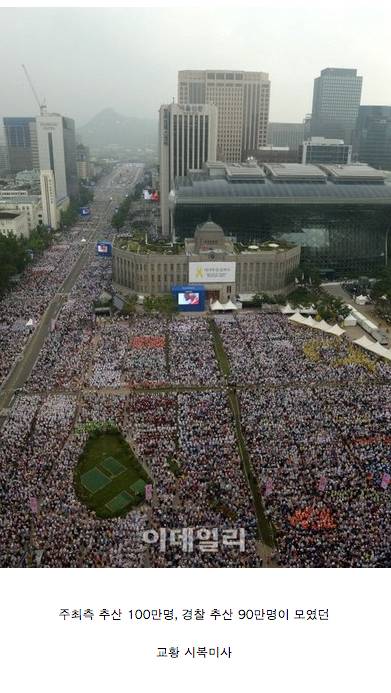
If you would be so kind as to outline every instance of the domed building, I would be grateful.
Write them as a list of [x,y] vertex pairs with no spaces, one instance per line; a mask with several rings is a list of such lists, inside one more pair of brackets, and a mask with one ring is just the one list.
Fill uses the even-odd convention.
[[300,247],[282,242],[267,242],[256,245],[237,243],[235,238],[226,236],[222,227],[210,220],[196,226],[193,238],[187,238],[181,243],[174,243],[167,240],[151,243],[120,237],[115,240],[113,248],[113,280],[119,289],[126,288],[134,292],[145,295],[168,294],[175,285],[188,284],[200,284],[204,286],[208,305],[215,300],[225,303],[241,294],[249,295],[262,292],[277,293],[286,291],[293,283],[293,275],[300,262]]

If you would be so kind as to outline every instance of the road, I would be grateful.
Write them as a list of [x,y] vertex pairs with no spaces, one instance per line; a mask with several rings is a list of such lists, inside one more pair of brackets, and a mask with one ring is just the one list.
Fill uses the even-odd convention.
[[9,375],[0,388],[0,412],[8,407],[16,391],[25,384],[33,368],[50,328],[51,320],[55,318],[61,306],[66,300],[67,295],[71,290],[89,259],[88,250],[89,246],[102,238],[114,212],[115,204],[114,196],[125,196],[124,185],[129,192],[143,175],[143,169],[139,167],[129,167],[129,163],[118,167],[97,185],[94,197],[94,201],[91,205],[92,218],[88,226],[83,226],[80,232],[80,237],[86,238],[86,245],[61,286],[49,304],[36,329],[27,344],[21,356],[14,365]]
[[382,329],[386,331],[389,327],[386,322],[381,319],[375,312],[375,306],[372,304],[367,304],[362,306],[355,303],[352,296],[347,291],[343,289],[340,283],[325,283],[321,285],[324,290],[331,295],[344,301],[344,303],[349,304],[355,308],[361,313],[365,315],[368,319],[374,322]]

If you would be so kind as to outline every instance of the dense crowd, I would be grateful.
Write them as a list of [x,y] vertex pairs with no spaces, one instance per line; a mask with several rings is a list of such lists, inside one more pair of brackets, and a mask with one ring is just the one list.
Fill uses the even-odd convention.
[[[125,316],[95,319],[93,305],[103,291],[112,292],[110,260],[94,259],[92,246],[89,258],[46,339],[26,386],[13,402],[1,432],[0,459],[1,566],[27,565],[87,567],[249,567],[258,565],[256,512],[237,446],[235,422],[215,354],[210,326],[204,317]],[[346,339],[317,334],[305,327],[292,325],[281,314],[244,313],[215,321],[230,365],[229,383],[236,385],[243,433],[267,516],[276,534],[278,563],[285,566],[391,566],[390,550],[391,432],[391,366],[354,346]],[[89,434],[87,423],[111,421],[121,431],[152,480],[153,496],[123,517],[100,519],[78,499],[74,482],[75,470]],[[0,376],[4,376],[27,340],[24,330],[13,332],[31,317],[38,320],[81,251],[77,241],[50,249],[1,305],[0,344],[4,354]],[[243,530],[244,546],[238,544]]]
[[254,470],[262,490],[267,514],[276,529],[280,563],[285,566],[300,567],[391,567],[391,518],[390,487],[382,488],[383,475],[391,474],[391,385],[354,384],[350,387],[322,387],[270,390],[266,393],[240,392],[240,399],[243,427]]
[[170,325],[169,332],[169,349],[170,379],[171,383],[184,384],[213,385],[219,382],[219,371],[214,352],[213,344],[207,321],[204,317],[196,319],[189,317],[178,320],[173,320]]
[[327,382],[360,381],[384,377],[391,377],[391,365],[381,361],[363,352],[344,337],[335,337],[325,334],[316,334],[309,328],[293,325],[281,314],[244,313],[232,322],[225,321],[218,324],[224,347],[229,359],[233,378],[239,383],[279,386],[299,382],[310,385],[316,383]]
[[[193,392],[184,394],[144,393],[129,395],[84,395],[78,402],[74,396],[52,395],[45,399],[22,395],[17,400],[4,430],[4,438],[0,450],[0,467],[2,471],[2,512],[5,520],[1,551],[2,565],[18,566],[40,555],[40,565],[49,567],[108,566],[255,566],[258,562],[255,548],[256,520],[236,446],[232,417],[225,394]],[[144,504],[124,517],[99,519],[78,500],[74,485],[75,468],[89,434],[82,424],[93,422],[115,424],[129,442],[150,475],[155,491],[151,506]],[[160,550],[160,542],[148,543],[143,534],[148,531],[190,530],[196,535],[194,548],[169,540],[164,551]],[[225,531],[239,535],[240,528],[244,530],[242,551],[237,543],[224,542]],[[215,546],[204,550],[204,542],[216,536]],[[177,471],[172,471],[173,460]]]
[[[181,537],[173,543],[168,542],[165,552],[160,550],[160,543],[151,545],[151,565],[163,567],[179,566],[184,567],[257,566],[257,556],[254,542],[256,533],[256,519],[249,492],[242,470],[236,443],[233,420],[226,395],[219,392],[192,392],[173,395],[149,394],[130,398],[127,425],[135,437],[134,444],[140,458],[145,460],[153,478],[156,491],[155,501],[152,508],[152,526],[158,534],[160,528],[182,530]],[[237,534],[241,528],[245,531],[245,539],[242,551],[224,542],[225,532],[232,531]],[[183,549],[183,530],[191,528],[193,532],[194,550]],[[205,550],[200,537],[207,534],[211,543],[210,550]],[[176,474],[171,470],[174,463]],[[213,545],[212,537],[216,537]]]
[[[44,252],[42,256],[26,269],[17,285],[3,297],[0,303],[0,352],[2,356],[0,364],[0,384],[7,376],[14,363],[21,354],[31,333],[39,321],[50,302],[73,266],[83,247],[79,239],[70,242],[54,245]],[[29,321],[33,321],[31,327],[26,326]]]

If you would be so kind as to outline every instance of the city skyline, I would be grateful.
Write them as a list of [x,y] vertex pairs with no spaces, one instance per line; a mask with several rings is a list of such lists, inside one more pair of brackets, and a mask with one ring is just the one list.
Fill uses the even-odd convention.
[[[285,3],[277,2],[260,8],[225,9],[223,16],[219,8],[177,8],[77,9],[69,8],[1,9],[3,35],[0,51],[3,69],[2,84],[2,116],[36,116],[38,108],[21,67],[22,62],[27,65],[40,98],[46,97],[49,112],[65,113],[74,119],[79,128],[103,108],[110,107],[123,114],[157,120],[159,106],[176,98],[177,70],[198,69],[266,71],[271,80],[270,122],[298,122],[311,111],[313,82],[323,68],[336,67],[356,69],[363,78],[362,104],[391,105],[391,85],[382,77],[391,63],[387,48],[387,17],[391,12],[385,5],[380,13],[358,3],[353,16],[349,8],[338,8],[338,22],[332,11],[324,17],[319,8],[306,2]],[[37,35],[45,36],[44,51],[37,51]],[[48,54],[56,55],[56,70],[47,58]],[[300,26],[306,26],[305,34],[300,32]],[[294,40],[295,30],[300,40]],[[283,20],[280,6],[284,6]]]

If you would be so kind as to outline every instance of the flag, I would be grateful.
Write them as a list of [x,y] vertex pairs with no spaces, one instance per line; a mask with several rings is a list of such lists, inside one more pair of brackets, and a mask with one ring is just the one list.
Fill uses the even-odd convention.
[[30,497],[29,500],[30,508],[33,513],[37,513],[38,511],[38,502],[36,497]]
[[152,492],[153,488],[152,484],[146,484],[145,489],[145,499],[147,500],[151,500],[152,498]]
[[382,477],[381,484],[381,488],[385,490],[387,490],[388,484],[390,483],[391,479],[391,475],[385,472]]

